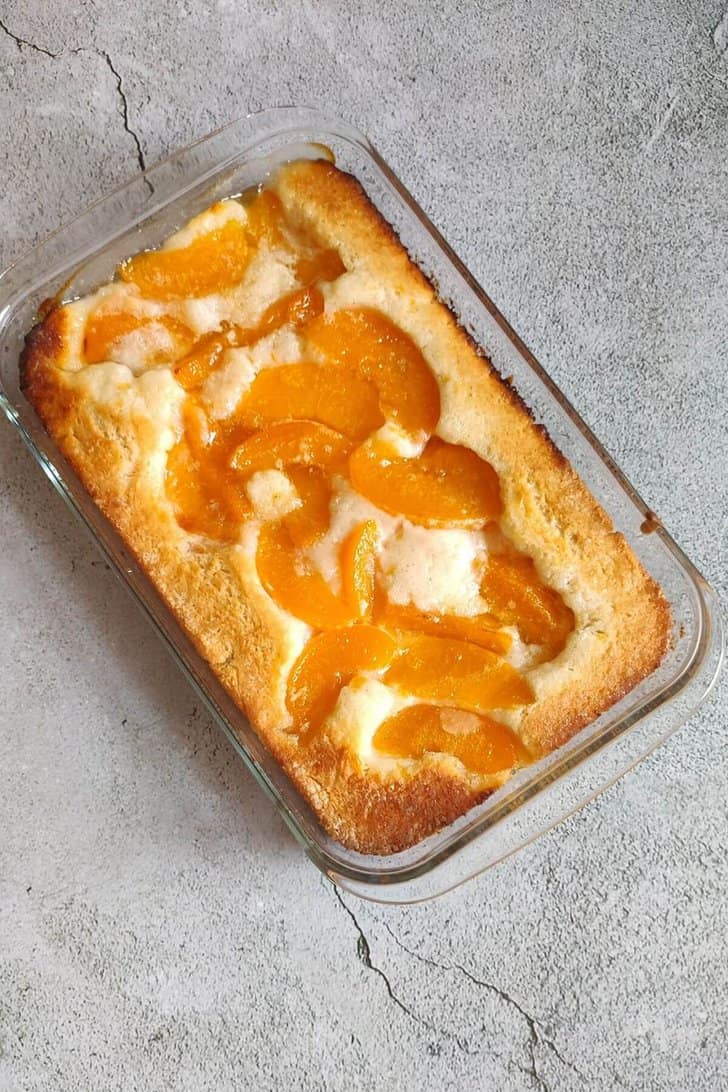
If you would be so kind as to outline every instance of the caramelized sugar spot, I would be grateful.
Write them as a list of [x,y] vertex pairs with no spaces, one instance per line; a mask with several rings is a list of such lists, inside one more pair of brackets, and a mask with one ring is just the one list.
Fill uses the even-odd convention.
[[313,420],[338,431],[353,440],[362,440],[383,424],[375,386],[355,374],[343,373],[333,381],[330,372],[320,365],[308,362],[266,368],[260,372],[243,398],[237,411],[241,423],[251,428],[259,428],[283,420]]
[[368,520],[355,527],[341,545],[341,570],[343,593],[346,599],[358,613],[360,618],[369,620],[371,617],[375,587],[376,552],[379,538],[378,526],[374,520]]
[[539,577],[533,560],[524,554],[489,554],[481,584],[481,593],[493,612],[503,624],[515,626],[524,643],[543,645],[545,658],[550,659],[562,651],[574,626],[574,615],[557,591],[545,585]]
[[341,689],[360,673],[370,671],[379,671],[389,664],[396,651],[396,645],[393,639],[383,631],[371,625],[361,624],[320,634],[310,640],[294,665],[289,676],[286,701],[288,709],[293,718],[295,730],[307,736],[313,734],[334,708]]
[[388,671],[384,681],[417,697],[437,702],[444,702],[476,711],[484,711],[497,708],[511,708],[532,702],[533,694],[529,685],[514,668],[488,649],[468,642],[450,638],[416,635]]
[[432,432],[438,423],[440,415],[440,397],[438,384],[421,352],[409,336],[380,312],[370,308],[341,309],[331,314],[322,315],[308,324],[305,333],[307,343],[329,363],[355,370],[377,387],[381,407],[385,417],[392,420],[409,433]]
[[353,453],[350,460],[350,477],[355,489],[377,506],[391,514],[402,514],[415,523],[428,527],[448,527],[476,529],[499,516],[501,511],[500,486],[495,470],[470,449],[445,442],[436,437],[431,437],[420,456],[413,458],[390,457],[386,449],[373,443],[364,444]]
[[486,716],[463,711],[457,708],[415,705],[406,708],[383,722],[373,738],[373,745],[379,752],[393,757],[417,759],[427,754],[439,754],[454,755],[471,772],[485,775],[506,772],[529,761],[530,756],[519,738],[504,725]]
[[260,531],[256,559],[259,577],[268,594],[285,610],[316,629],[327,630],[345,626],[358,620],[359,614],[348,602],[333,593],[323,577],[297,549],[285,524],[281,522],[264,525]]

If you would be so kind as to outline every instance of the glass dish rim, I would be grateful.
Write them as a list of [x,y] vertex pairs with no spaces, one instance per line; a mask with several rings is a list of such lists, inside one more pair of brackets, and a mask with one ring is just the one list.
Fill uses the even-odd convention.
[[[511,813],[574,771],[683,691],[698,678],[711,646],[720,641],[720,623],[713,591],[660,523],[654,530],[694,590],[699,609],[698,636],[688,662],[673,681],[617,719],[606,732],[573,747],[558,760],[562,747],[549,756],[551,764],[546,777],[530,777],[514,799],[501,801],[501,809],[482,817],[450,841],[413,863],[386,869],[353,865],[336,858],[304,830],[283,796],[259,765],[188,661],[191,652],[162,623],[147,599],[122,570],[117,559],[86,514],[62,473],[70,471],[62,458],[51,459],[37,444],[5,392],[0,378],[0,404],[38,462],[79,519],[87,525],[97,546],[108,556],[114,572],[136,598],[248,768],[272,798],[296,838],[319,869],[332,878],[367,885],[396,887],[430,874],[460,850],[485,835]],[[285,137],[308,124],[357,145],[373,162],[406,207],[483,306],[585,440],[592,452],[629,500],[648,517],[650,510],[621,470],[487,294],[365,135],[341,120],[307,107],[290,106],[255,112],[240,117],[176,151],[102,197],[19,257],[0,277],[0,334],[4,329],[5,316],[11,313],[24,293],[13,292],[13,279],[47,250],[52,242],[71,234],[100,210],[138,185],[140,179],[152,182],[168,165],[182,161],[195,150],[250,121],[264,127],[250,140],[162,201],[158,208],[164,208],[245,156],[254,157],[255,149],[272,136]],[[664,741],[684,721],[682,716],[651,747],[584,798],[503,855],[510,855],[580,808]],[[155,209],[144,209],[120,228],[124,233],[151,216]],[[721,655],[715,671],[693,706],[704,700],[718,676]],[[469,878],[471,872],[438,891],[438,895]],[[89,254],[101,253],[112,240],[106,239]],[[393,859],[360,855],[363,860],[385,861]],[[119,538],[112,528],[110,538]]]

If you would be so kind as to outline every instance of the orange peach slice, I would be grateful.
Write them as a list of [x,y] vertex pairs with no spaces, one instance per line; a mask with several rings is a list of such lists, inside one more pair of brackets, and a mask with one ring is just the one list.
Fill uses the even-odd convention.
[[413,522],[428,527],[448,527],[476,529],[498,517],[501,511],[499,480],[493,467],[468,448],[447,443],[436,437],[431,437],[419,458],[391,458],[385,449],[372,443],[364,444],[353,453],[350,460],[350,476],[355,489],[376,505],[388,513],[405,516]]
[[369,308],[341,309],[313,320],[306,328],[306,342],[328,362],[357,371],[365,378],[376,385],[383,413],[409,433],[432,432],[440,418],[440,396],[438,384],[419,349],[409,336],[380,312]]
[[346,272],[346,268],[338,252],[334,249],[324,249],[308,257],[303,257],[298,260],[295,267],[295,274],[298,280],[305,284],[312,284],[318,281],[333,281]]
[[188,391],[196,390],[217,367],[225,350],[235,345],[235,334],[232,328],[224,324],[220,331],[214,331],[202,336],[188,353],[173,367],[173,374],[182,387]]
[[249,344],[288,324],[297,329],[323,312],[324,302],[321,291],[316,286],[307,286],[295,290],[272,303],[263,313],[256,327],[250,330],[240,329],[238,344]]
[[361,619],[370,619],[374,597],[376,554],[379,536],[376,521],[368,520],[354,528],[341,545],[341,567],[343,594],[346,599],[357,612]]
[[517,736],[504,725],[488,717],[454,708],[423,705],[414,705],[406,708],[383,722],[373,738],[373,746],[380,752],[391,757],[417,759],[427,755],[453,755],[470,771],[484,776],[508,771],[529,761],[529,753]]
[[331,481],[320,467],[288,465],[286,472],[297,491],[301,504],[284,518],[283,523],[295,546],[302,549],[311,545],[320,539],[328,529],[330,521],[330,506],[332,495]]
[[351,448],[351,442],[340,433],[316,421],[285,421],[269,425],[251,435],[234,452],[231,462],[233,469],[248,475],[260,470],[275,468],[280,469],[293,464],[306,466],[317,465],[331,470],[342,465]]
[[521,554],[506,555],[490,554],[487,560],[481,584],[481,593],[493,612],[504,624],[516,626],[524,643],[543,645],[545,656],[552,658],[562,651],[569,635],[574,627],[574,615],[557,591],[546,586],[539,577],[532,558]]
[[500,655],[506,655],[512,644],[511,636],[499,630],[500,622],[494,615],[485,614],[469,617],[445,614],[427,613],[420,611],[411,604],[404,605],[393,603],[383,595],[377,595],[375,602],[375,620],[388,628],[406,631],[418,631],[431,636],[448,637],[473,643]]
[[238,220],[229,220],[220,227],[198,237],[185,247],[141,253],[123,263],[118,272],[122,280],[136,285],[143,296],[166,300],[204,296],[230,289],[240,282],[248,266],[252,253],[245,226]]
[[297,551],[286,527],[278,523],[264,525],[260,530],[256,557],[258,573],[263,586],[276,603],[295,617],[307,623],[315,629],[329,630],[348,625],[358,619],[357,611],[342,598],[334,594],[321,574]]
[[260,372],[243,398],[236,413],[241,424],[251,428],[260,428],[282,420],[313,420],[332,428],[353,440],[361,440],[383,424],[375,386],[356,375],[343,373],[334,379],[329,371],[317,364],[305,362],[267,368]]
[[167,461],[166,482],[166,492],[174,507],[177,520],[184,530],[220,537],[221,523],[219,513],[211,511],[200,480],[199,467],[187,443],[181,441],[170,450]]
[[396,644],[390,636],[375,627],[362,624],[317,635],[308,642],[292,669],[288,681],[286,704],[293,718],[295,731],[310,737],[332,711],[342,688],[361,672],[380,671],[389,664],[396,651]]
[[219,365],[223,353],[227,348],[251,345],[286,325],[291,325],[294,329],[305,323],[311,316],[319,313],[323,308],[323,297],[316,287],[308,287],[296,290],[271,304],[263,313],[257,326],[248,328],[223,323],[220,330],[203,335],[183,359],[178,362],[174,369],[175,377],[186,390],[196,390]]
[[185,530],[228,542],[236,540],[239,535],[241,524],[251,515],[252,509],[239,476],[229,469],[231,441],[224,432],[219,435],[210,432],[205,414],[192,398],[188,396],[183,407],[184,434],[182,439],[169,453],[167,462],[166,491],[174,506],[178,522]]
[[174,506],[177,520],[181,527],[189,532],[204,535],[225,542],[237,540],[242,522],[250,515],[251,509],[245,495],[217,478],[210,462],[201,462],[194,454],[187,440],[182,440],[169,453],[167,462],[166,491]]
[[172,344],[168,350],[157,349],[147,357],[146,363],[155,364],[168,360],[172,361],[187,352],[194,341],[194,335],[186,325],[169,315],[151,316],[140,316],[122,311],[117,312],[103,312],[92,315],[87,322],[84,340],[84,352],[86,363],[91,364],[113,360],[115,347],[124,337],[141,329],[157,326],[162,326],[169,333]]
[[388,671],[386,678],[387,683],[419,698],[456,705],[478,712],[498,708],[514,708],[531,702],[535,699],[529,684],[507,663],[494,653],[480,646],[460,640],[422,635],[413,639]]
[[258,243],[264,242],[271,247],[287,246],[284,232],[285,212],[279,198],[269,190],[263,189],[246,205],[247,217],[247,228],[249,236]]

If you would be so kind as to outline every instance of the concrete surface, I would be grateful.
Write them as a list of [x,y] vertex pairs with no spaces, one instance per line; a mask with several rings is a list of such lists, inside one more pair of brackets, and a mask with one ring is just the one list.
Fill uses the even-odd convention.
[[[578,816],[491,873],[433,905],[387,910],[335,895],[306,861],[172,666],[153,633],[8,428],[0,426],[2,530],[0,600],[4,605],[0,672],[4,693],[0,747],[0,1090],[445,1089],[720,1089],[728,1087],[726,901],[726,684],[665,748]],[[1,0],[0,13],[1,265],[140,167],[249,108],[293,101],[324,105],[366,129],[691,556],[725,596],[728,493],[728,20],[724,1],[672,0],[470,3],[197,3]]]

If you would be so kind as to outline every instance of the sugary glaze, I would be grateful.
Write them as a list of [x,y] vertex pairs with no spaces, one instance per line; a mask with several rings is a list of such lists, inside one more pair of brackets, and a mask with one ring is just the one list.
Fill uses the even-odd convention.
[[[459,428],[451,407],[454,379],[432,345],[438,331],[411,307],[426,284],[408,263],[410,279],[384,281],[396,300],[360,274],[355,232],[335,230],[342,203],[368,217],[374,245],[398,248],[359,190],[328,163],[302,163],[286,168],[271,185],[243,199],[220,202],[190,222],[158,251],[144,252],[123,263],[113,284],[51,313],[31,340],[24,364],[27,393],[98,501],[126,537],[198,645],[334,835],[360,849],[390,853],[438,828],[585,721],[583,709],[568,708],[558,725],[545,699],[567,689],[568,675],[586,661],[584,633],[593,628],[596,596],[573,575],[539,554],[540,513],[530,543],[513,517],[512,482]],[[665,647],[668,619],[660,594],[627,551],[626,578],[641,594],[654,634],[638,669],[655,666]],[[318,185],[324,200],[314,216],[305,206]],[[456,327],[453,357],[472,350]],[[517,412],[557,463],[558,458],[518,406]],[[602,708],[632,677],[626,668]],[[246,667],[259,686],[255,695],[240,677]],[[237,585],[238,607],[229,597],[231,572]],[[131,468],[116,465],[134,447]],[[218,573],[206,590],[200,576]]]

